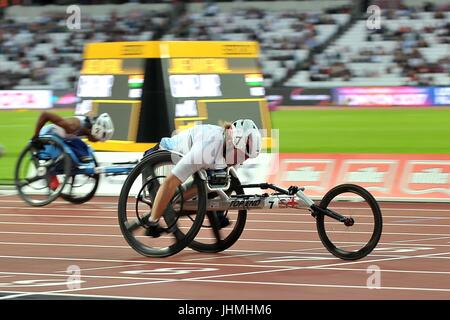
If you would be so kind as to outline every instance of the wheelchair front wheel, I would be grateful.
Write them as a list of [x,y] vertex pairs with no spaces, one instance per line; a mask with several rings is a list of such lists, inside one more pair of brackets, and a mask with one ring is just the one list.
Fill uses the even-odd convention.
[[357,260],[363,258],[373,251],[380,239],[382,231],[382,217],[380,208],[374,197],[365,189],[359,186],[351,184],[344,184],[335,187],[326,193],[319,205],[322,208],[330,209],[342,215],[352,219],[352,224],[347,226],[340,222],[322,214],[316,215],[316,223],[319,236],[323,244],[330,253],[339,258],[345,260]]

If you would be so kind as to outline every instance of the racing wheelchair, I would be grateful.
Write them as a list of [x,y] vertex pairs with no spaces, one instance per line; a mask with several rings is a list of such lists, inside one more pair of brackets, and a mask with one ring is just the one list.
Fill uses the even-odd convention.
[[[92,149],[88,148],[91,161],[85,163],[81,162],[69,146],[65,143],[63,139],[53,135],[41,135],[35,143],[30,142],[19,155],[15,170],[15,185],[19,195],[27,204],[34,206],[44,206],[49,204],[59,197],[74,204],[81,204],[90,200],[95,194],[99,184],[100,174],[113,175],[128,174],[137,162],[118,163],[114,163],[110,166],[104,167],[99,167]],[[56,184],[52,183],[55,179],[58,179]]]
[[[379,241],[382,231],[382,216],[379,205],[373,196],[362,187],[351,184],[341,184],[329,190],[318,204],[305,195],[303,188],[292,186],[286,189],[268,183],[250,184],[244,185],[240,183],[236,170],[232,167],[222,170],[201,170],[193,175],[179,187],[159,221],[166,232],[161,237],[153,238],[144,235],[155,197],[159,187],[182,155],[171,151],[159,150],[144,157],[139,164],[135,166],[128,176],[122,188],[118,205],[118,218],[122,234],[132,248],[144,256],[153,257],[166,257],[177,253],[187,247],[200,252],[218,252],[228,249],[238,240],[244,229],[247,217],[247,211],[253,209],[263,209],[268,210],[293,208],[308,211],[314,219],[321,242],[329,252],[340,259],[349,260],[361,259],[371,253]],[[245,189],[273,190],[273,193],[245,194]]]

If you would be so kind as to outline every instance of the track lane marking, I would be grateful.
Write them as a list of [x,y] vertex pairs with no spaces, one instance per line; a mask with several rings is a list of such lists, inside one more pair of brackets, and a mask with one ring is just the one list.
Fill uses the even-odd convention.
[[[39,246],[47,246],[70,247],[76,247],[99,248],[106,248],[125,249],[129,250],[130,248],[129,246],[107,245],[80,244],[76,244],[70,243],[66,244],[56,243],[29,243],[7,242],[0,242],[0,245],[16,245]],[[398,258],[399,257],[410,257],[406,256],[379,254],[371,254],[371,256],[378,257]],[[281,252],[279,253],[291,254],[296,252],[289,251],[287,252]],[[319,253],[316,255],[328,255],[332,257],[331,254],[323,253]],[[260,251],[266,253],[274,253],[276,252]],[[299,252],[296,254],[305,254],[305,253]],[[310,255],[315,253],[306,253],[306,254]],[[253,252],[259,252],[257,251],[250,251]],[[442,258],[445,259],[446,257]],[[450,259],[450,257],[447,258]]]
[[154,281],[148,282],[132,283],[115,285],[103,286],[91,287],[75,289],[55,290],[36,293],[37,292],[31,293],[26,293],[9,296],[4,297],[0,297],[0,300],[4,300],[13,299],[39,294],[40,295],[45,295],[58,293],[62,293],[80,291],[86,291],[95,290],[106,289],[123,287],[127,287],[143,285],[161,283],[166,282],[168,282],[163,280],[161,281]]
[[[203,282],[226,283],[242,284],[261,285],[284,286],[312,287],[327,288],[362,289],[367,290],[371,290],[366,286],[344,285],[322,284],[293,283],[273,282],[242,281],[224,280],[205,280],[199,279],[197,280],[183,280],[186,281]],[[446,288],[434,288],[412,287],[390,287],[383,286],[371,291],[375,292],[381,290],[390,290],[413,291],[421,291],[444,292],[450,292],[450,289]]]
[[[67,297],[88,298],[101,298],[112,299],[110,298],[117,299],[128,299],[137,300],[135,299],[142,300],[177,300],[179,299],[165,298],[158,298],[154,297],[150,298],[133,296],[123,296],[117,295],[119,296],[109,295],[99,295],[91,294],[93,295],[85,294],[81,294],[59,293],[49,293],[46,295],[55,296]],[[24,294],[28,292],[18,291],[0,291],[0,293],[22,294]],[[36,293],[36,295],[40,295],[40,293]]]
[[[78,224],[73,224],[51,223],[40,223],[18,222],[0,222],[0,224],[7,225],[24,225],[47,226],[51,226],[74,227],[91,227],[114,228],[119,228],[119,225],[100,225]],[[251,228],[247,228],[243,231],[251,231],[274,232],[282,232],[305,233],[317,233],[317,230],[313,229],[309,230],[299,229],[273,229]],[[433,233],[422,233],[400,232],[383,232],[383,235],[397,235],[420,236],[446,236],[449,234]],[[372,232],[360,231],[352,231],[353,234],[372,234]],[[328,231],[328,233],[335,234],[342,233],[347,234],[347,231]],[[187,229],[182,227],[181,227],[181,229]]]
[[[117,217],[97,216],[85,216],[63,215],[49,215],[41,214],[37,215],[33,214],[8,214],[0,213],[0,217],[24,218],[28,217],[39,218],[52,218],[75,219],[102,219],[117,220]],[[256,220],[248,219],[246,223],[270,223],[293,224],[310,224],[314,225],[317,223],[314,221],[297,221],[275,220]],[[383,226],[393,226],[416,227],[449,227],[450,229],[450,224],[421,224],[399,223],[383,223]],[[373,223],[360,222],[359,225],[373,225]],[[341,225],[341,223],[337,222],[332,222],[331,225]],[[442,220],[442,218],[435,218],[432,220]],[[372,217],[365,216],[362,218],[370,218]],[[356,215],[352,215],[352,217],[357,217]],[[10,221],[3,221],[6,222],[12,222]],[[429,220],[428,218],[423,220]]]
[[[142,277],[120,276],[114,276],[94,275],[81,275],[81,278],[103,279],[124,280],[149,280],[153,281],[158,280],[172,280],[168,278],[146,277]],[[7,276],[38,276],[47,277],[68,278],[71,274],[51,273],[42,273],[24,272],[2,271],[0,271],[0,274],[3,274]]]
[[[144,266],[146,265],[141,263],[139,264],[124,265],[116,266],[105,267],[89,268],[85,268],[87,269],[80,268],[79,271],[81,272],[88,271],[114,269],[124,268],[131,267],[140,266]],[[55,271],[55,273],[65,273],[68,271],[64,270],[59,270],[61,271]]]
[[[123,238],[123,235],[113,234],[100,234],[78,233],[51,233],[39,232],[16,231],[0,231],[0,234],[16,234],[23,235],[25,232],[30,235],[49,235],[59,237],[71,236],[92,237]],[[282,240],[270,239],[244,238],[241,238],[237,241],[242,242],[264,242],[297,243],[321,243],[321,240],[296,240],[286,239]],[[389,242],[379,242],[377,246],[383,245],[410,246],[410,244],[404,242],[422,241],[442,239],[450,238],[446,235],[445,237],[431,238],[408,240],[400,240]],[[345,244],[351,246],[361,245],[365,243],[361,242],[341,241],[340,243]],[[446,244],[419,244],[421,243],[413,245],[422,246],[427,246],[431,245],[437,247],[450,247]],[[211,240],[214,238],[198,237],[197,236],[197,240]],[[298,251],[311,250],[311,247],[306,249],[298,249]],[[322,246],[316,249],[326,249]],[[227,252],[234,250],[232,249],[228,249]],[[297,251],[297,248],[291,251]],[[142,238],[146,238],[143,235]]]

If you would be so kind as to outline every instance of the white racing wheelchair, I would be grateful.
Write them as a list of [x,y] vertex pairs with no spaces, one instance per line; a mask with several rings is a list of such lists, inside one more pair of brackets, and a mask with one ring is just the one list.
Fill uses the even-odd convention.
[[[234,168],[219,170],[200,170],[179,187],[166,210],[160,222],[166,231],[161,237],[153,238],[144,235],[155,197],[158,189],[181,155],[165,150],[159,150],[144,157],[129,174],[121,190],[118,207],[119,224],[123,235],[131,247],[141,254],[150,257],[165,257],[178,253],[187,246],[199,252],[220,252],[234,245],[244,230],[248,210],[257,209],[270,211],[276,209],[296,208],[308,211],[314,219],[321,242],[329,252],[340,259],[349,260],[361,259],[371,253],[379,241],[382,231],[382,215],[377,201],[367,190],[358,185],[348,184],[339,185],[329,190],[318,204],[305,195],[303,188],[294,186],[284,189],[268,183],[250,184],[245,185],[241,184]],[[254,194],[245,194],[245,189],[256,188],[273,191],[272,193]],[[274,215],[267,213],[268,220]]]

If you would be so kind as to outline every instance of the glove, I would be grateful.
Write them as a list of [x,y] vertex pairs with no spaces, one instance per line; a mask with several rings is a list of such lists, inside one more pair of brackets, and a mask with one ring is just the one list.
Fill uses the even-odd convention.
[[44,143],[37,137],[35,137],[31,139],[31,146],[38,150],[40,150],[44,148]]

